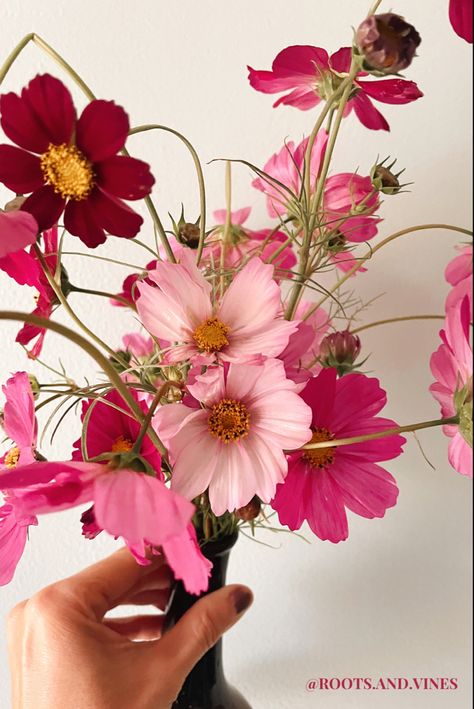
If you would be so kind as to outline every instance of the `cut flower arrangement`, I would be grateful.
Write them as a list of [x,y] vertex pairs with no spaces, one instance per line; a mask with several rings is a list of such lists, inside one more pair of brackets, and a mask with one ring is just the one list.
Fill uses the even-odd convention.
[[[82,90],[89,101],[79,116],[66,84],[50,74],[37,75],[20,91],[0,95],[0,121],[7,141],[0,146],[0,182],[13,193],[0,218],[0,268],[19,285],[37,289],[36,306],[31,314],[1,309],[0,320],[21,322],[17,340],[31,359],[40,362],[45,337],[67,337],[95,361],[103,375],[94,383],[77,384],[69,373],[59,371],[46,383],[23,371],[3,374],[4,455],[0,459],[0,584],[10,582],[28,540],[43,514],[78,507],[84,538],[105,534],[123,540],[140,565],[161,553],[189,595],[206,592],[213,567],[206,548],[241,531],[254,537],[265,526],[300,530],[305,521],[320,540],[338,543],[349,537],[348,511],[369,519],[383,517],[397,502],[398,488],[388,463],[402,454],[408,433],[439,425],[448,438],[449,463],[459,474],[472,474],[472,253],[471,232],[459,225],[416,225],[383,237],[381,219],[384,199],[403,199],[404,183],[392,160],[378,160],[360,173],[351,166],[337,175],[331,168],[339,134],[347,121],[360,121],[362,130],[390,130],[379,104],[408,105],[424,96],[415,82],[400,76],[411,66],[422,39],[415,28],[395,13],[377,14],[381,1],[375,3],[346,46],[331,54],[317,46],[290,46],[280,52],[269,70],[248,69],[250,86],[262,93],[279,95],[275,104],[308,112],[309,135],[300,144],[287,140],[262,168],[241,160],[253,173],[253,185],[265,198],[269,219],[258,232],[245,226],[251,209],[232,210],[232,161],[226,161],[226,205],[207,223],[205,180],[198,154],[190,142],[173,128],[152,124],[131,128],[126,111],[112,101],[99,99],[62,57],[38,35],[27,35],[14,50],[0,70],[0,82],[29,41],[46,51]],[[376,266],[376,252],[404,235],[440,227],[454,234],[459,246],[444,274],[451,287],[444,316],[412,316],[359,325],[360,303],[354,295],[363,272]],[[377,324],[421,317],[441,317],[440,346],[431,358],[432,394],[441,407],[438,419],[400,425],[386,416],[387,396],[380,382],[363,368],[368,356],[358,333]],[[166,230],[151,195],[155,180],[148,164],[128,154],[127,137],[153,130],[170,132],[188,148],[196,170],[202,213],[192,222],[183,213]],[[80,241],[90,250],[116,238],[135,240],[144,253],[142,269],[131,272],[120,289],[113,279],[102,292],[75,286],[66,251]],[[123,336],[123,347],[117,351],[79,319],[73,305],[77,297],[105,298],[103,307],[129,308],[141,329]],[[81,432],[67,461],[48,460],[42,454],[36,412],[49,406],[58,417],[72,409],[81,419]],[[473,3],[451,0],[450,15],[455,31],[469,43]],[[152,231],[129,203],[143,199],[150,216]],[[322,288],[319,274],[331,272],[334,279],[331,288]],[[53,318],[59,308],[71,318],[71,328]]]

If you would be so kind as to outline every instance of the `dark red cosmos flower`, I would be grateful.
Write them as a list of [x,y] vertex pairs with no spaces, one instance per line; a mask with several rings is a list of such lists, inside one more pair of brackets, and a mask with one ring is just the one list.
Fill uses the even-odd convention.
[[0,145],[0,181],[16,193],[29,195],[21,208],[34,216],[41,231],[52,227],[64,211],[64,227],[91,248],[105,242],[107,233],[120,237],[133,238],[139,232],[143,219],[122,200],[139,200],[150,193],[154,180],[147,164],[134,158],[117,154],[124,146],[129,129],[129,121],[125,110],[112,101],[94,100],[88,104],[78,120],[70,93],[61,81],[49,75],[37,75],[19,95],[12,93],[0,96],[1,124],[5,133],[18,147],[6,144]]
[[[142,273],[133,273],[126,277],[122,285],[122,291],[116,295],[127,301],[132,307],[139,296],[138,290],[136,289],[135,284],[140,281],[144,280],[153,286],[153,282],[148,280],[146,277],[147,272],[155,269],[158,262],[156,259],[148,263],[145,269]],[[120,307],[126,307],[123,301],[119,300],[111,299],[110,303],[115,306]]]

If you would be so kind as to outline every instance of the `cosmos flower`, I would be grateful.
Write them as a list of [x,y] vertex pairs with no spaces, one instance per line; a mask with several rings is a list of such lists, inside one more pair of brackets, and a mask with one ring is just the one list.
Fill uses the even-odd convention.
[[[349,534],[346,508],[357,514],[367,518],[383,517],[387,509],[396,505],[398,490],[394,478],[378,463],[400,456],[405,439],[397,434],[383,438],[342,446],[298,451],[289,456],[289,472],[283,484],[279,484],[271,506],[277,511],[281,523],[293,530],[299,529],[305,520],[318,538],[336,543],[345,540]],[[397,427],[395,422],[377,415],[386,404],[386,395],[376,379],[353,373],[338,379],[336,369],[323,369],[318,376],[310,380],[301,396],[312,409],[312,443],[359,436]]]
[[[312,46],[290,46],[280,52],[275,59],[271,71],[258,71],[249,67],[249,80],[252,87],[261,92],[270,94],[288,92],[276,101],[274,108],[281,104],[293,106],[302,110],[309,110],[328,98],[339,86],[343,78],[350,70],[352,51],[350,47],[343,47],[331,56],[323,49]],[[346,108],[346,116],[353,110],[362,124],[372,130],[390,130],[387,121],[372,103],[372,99],[388,104],[406,104],[424,96],[414,82],[398,78],[363,81],[367,73],[360,71],[355,79],[353,92]]]
[[445,327],[440,333],[442,343],[430,360],[431,372],[437,381],[430,386],[430,391],[441,406],[441,415],[445,418],[460,415],[460,424],[444,426],[444,433],[451,439],[448,454],[449,462],[456,471],[467,476],[472,476],[473,457],[472,448],[472,347],[470,339],[470,324],[469,301],[466,296],[463,301],[448,309],[446,316]]
[[231,364],[224,367],[209,368],[205,374],[196,377],[194,383],[188,386],[187,405],[179,403],[162,406],[155,416],[156,430],[168,448],[173,469],[171,488],[190,500],[208,489],[212,510],[217,515],[243,507],[257,494],[263,502],[269,502],[275,492],[276,484],[284,480],[288,467],[284,450],[298,448],[310,439],[309,425],[311,416],[310,409],[296,393],[296,385],[286,377],[283,362],[270,358],[260,365]]
[[285,348],[291,333],[295,331],[297,323],[283,320],[280,289],[273,278],[274,268],[257,257],[252,258],[236,276],[220,301],[213,306],[211,298],[211,286],[195,265],[192,253],[184,252],[180,264],[161,262],[147,276],[155,285],[142,282],[137,286],[140,296],[137,301],[137,310],[141,323],[155,337],[182,344],[170,349],[163,360],[168,364],[190,359],[209,364],[215,361],[240,362],[258,358],[278,356]]
[[40,231],[51,228],[64,212],[64,225],[68,232],[79,237],[87,246],[93,248],[105,242],[107,233],[131,239],[139,232],[143,219],[122,200],[138,200],[148,195],[155,181],[147,164],[134,158],[117,154],[124,146],[129,129],[129,120],[124,110],[111,101],[95,100],[88,104],[78,120],[69,91],[62,82],[48,74],[35,76],[19,96],[13,92],[0,97],[1,124],[6,135],[16,146],[6,144],[0,145],[0,181],[16,193],[30,195],[20,208],[35,217]]

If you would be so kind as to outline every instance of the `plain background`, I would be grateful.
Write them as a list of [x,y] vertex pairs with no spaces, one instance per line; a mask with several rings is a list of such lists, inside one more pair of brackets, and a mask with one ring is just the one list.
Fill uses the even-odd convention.
[[[310,537],[311,545],[284,533],[260,537],[275,550],[243,538],[233,554],[229,579],[250,584],[257,594],[254,608],[226,640],[226,666],[229,677],[247,696],[255,709],[349,708],[394,707],[455,709],[468,706],[470,691],[470,481],[456,474],[446,462],[447,443],[439,430],[420,433],[419,439],[435,470],[428,466],[412,438],[403,457],[388,465],[400,485],[399,503],[383,520],[369,521],[350,515],[351,538],[337,547]],[[0,44],[2,57],[28,32],[36,31],[62,53],[101,98],[113,98],[128,109],[133,125],[152,121],[174,126],[192,140],[205,163],[214,158],[244,158],[260,165],[288,138],[300,139],[311,127],[315,115],[290,108],[271,109],[272,98],[252,91],[247,84],[246,64],[265,69],[283,46],[301,43],[324,46],[333,51],[350,42],[352,30],[368,10],[367,0],[258,0],[215,1],[98,0],[19,0],[1,5]],[[415,24],[424,38],[418,57],[407,74],[425,91],[425,98],[410,106],[381,108],[392,126],[392,133],[368,132],[352,116],[345,122],[333,169],[368,171],[378,156],[396,156],[412,185],[410,193],[387,201],[382,208],[382,236],[416,223],[441,222],[470,226],[470,48],[453,33],[447,19],[448,0],[401,0],[394,8]],[[439,229],[403,238],[379,253],[366,274],[357,279],[358,293],[364,302],[383,294],[363,316],[366,321],[413,313],[441,313],[447,290],[442,274],[460,238]],[[438,409],[427,390],[430,383],[429,355],[438,345],[439,322],[414,322],[371,330],[363,337],[364,353],[372,353],[367,367],[380,378],[389,395],[388,415],[403,423],[438,417]],[[3,620],[10,607],[45,585],[106,555],[117,543],[101,538],[92,543],[80,538],[79,509],[40,520],[11,586],[0,590],[0,708],[9,708],[8,675]],[[156,179],[155,199],[164,220],[168,211],[178,216],[183,201],[192,220],[197,216],[198,205],[192,165],[182,145],[162,133],[130,139],[132,153],[151,162]],[[413,693],[340,691],[308,694],[304,685],[313,677],[457,677],[458,691]],[[88,323],[114,346],[133,325],[132,317],[97,299],[77,299],[71,301]],[[72,255],[66,261],[74,283],[116,291],[127,269]],[[36,72],[49,71],[65,79],[64,74],[34,46],[28,46],[1,89],[18,91]],[[59,357],[72,377],[95,376],[95,367],[78,350],[48,334],[44,359],[57,366]],[[1,324],[1,376],[27,367],[45,381],[47,371],[28,362],[14,339],[17,326]],[[247,168],[234,169],[234,207],[253,205],[252,227],[268,226],[263,200],[252,189]],[[34,294],[15,285],[0,273],[0,307],[32,310]],[[79,429],[77,419],[69,417],[50,448],[47,438],[42,451],[58,459],[68,455]],[[113,238],[97,253],[143,265],[147,255],[134,245]],[[206,167],[210,210],[224,206],[223,165],[217,162]],[[149,222],[140,235],[151,244],[152,232]],[[79,242],[71,237],[68,250],[82,250]],[[80,108],[85,100],[73,89]]]

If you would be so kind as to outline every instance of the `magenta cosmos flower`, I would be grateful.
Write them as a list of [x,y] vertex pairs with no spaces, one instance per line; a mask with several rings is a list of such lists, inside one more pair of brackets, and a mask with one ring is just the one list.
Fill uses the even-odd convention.
[[231,364],[227,366],[210,368],[204,375],[196,377],[195,382],[188,386],[190,406],[180,403],[162,406],[156,414],[155,423],[158,433],[168,448],[172,465],[172,489],[191,500],[208,489],[211,507],[216,515],[243,507],[257,494],[266,503],[273,497],[277,483],[284,480],[288,467],[284,450],[298,448],[310,439],[311,410],[297,394],[295,384],[286,378],[283,363],[270,358],[261,365]]
[[[377,463],[400,456],[405,439],[399,435],[339,447],[316,449],[296,452],[289,457],[289,473],[284,483],[279,485],[271,505],[277,512],[281,523],[293,530],[299,529],[305,520],[320,539],[337,543],[348,538],[348,523],[346,509],[367,518],[383,517],[387,509],[396,505],[398,491],[395,479]],[[312,411],[312,442],[317,442],[359,436],[397,427],[394,421],[377,416],[386,403],[386,393],[380,388],[378,380],[359,374],[349,374],[338,380],[336,369],[323,369],[317,377],[311,380],[301,395]]]
[[[104,530],[114,537],[122,537],[140,563],[146,563],[146,546],[162,548],[165,554],[168,544],[171,551],[167,560],[171,567],[176,563],[177,573],[190,593],[198,593],[207,589],[207,580],[210,569],[209,563],[191,542],[188,528],[194,511],[194,505],[166,487],[162,481],[150,475],[127,469],[115,469],[102,463],[66,462],[39,462],[32,465],[21,465],[3,475],[3,483],[10,493],[17,495],[16,506],[24,516],[61,511],[90,501],[94,503],[95,524],[98,530]],[[188,567],[182,562],[185,554],[192,554]]]
[[[91,400],[83,402],[82,411],[82,420],[87,426],[84,438],[85,451],[89,460],[107,453],[127,453],[131,452],[139,436],[141,425],[132,414],[128,405],[116,390],[112,390],[105,395],[101,401]],[[161,456],[148,436],[145,436],[142,441],[138,453],[149,465],[159,479],[163,479],[161,468]],[[81,439],[74,443],[73,460],[84,460]],[[148,411],[148,407],[144,401],[139,401],[138,396],[131,388],[130,393],[138,403],[145,415]]]
[[64,227],[92,248],[106,241],[106,233],[132,239],[139,232],[143,219],[122,200],[139,200],[150,193],[154,180],[147,164],[134,158],[116,155],[124,146],[129,129],[128,116],[122,108],[111,101],[95,100],[88,104],[78,120],[69,90],[58,79],[46,74],[36,76],[19,95],[12,93],[2,95],[0,99],[1,123],[6,136],[18,146],[0,145],[0,182],[17,193],[30,195],[20,208],[35,217],[40,231],[51,228],[64,212]]
[[450,21],[456,33],[467,42],[472,44],[473,40],[473,0],[450,0],[449,7],[449,13]]
[[469,302],[467,296],[462,302],[447,311],[445,327],[440,333],[442,344],[432,356],[430,363],[432,373],[437,381],[430,386],[430,391],[441,406],[441,415],[445,418],[460,415],[460,424],[445,426],[443,431],[451,440],[448,453],[449,462],[456,471],[467,476],[472,476],[473,455],[472,450],[472,348],[470,340],[470,325]]
[[288,344],[288,340],[298,323],[283,320],[280,289],[273,278],[274,269],[272,265],[265,264],[258,258],[254,258],[237,274],[220,302],[213,304],[211,297],[212,288],[195,265],[192,253],[184,252],[180,264],[161,262],[148,275],[154,286],[142,281],[137,287],[140,295],[137,301],[137,310],[141,322],[152,335],[170,342],[177,342],[182,344],[169,350],[165,357],[165,363],[173,363],[189,359],[209,364],[217,359],[228,362],[247,361],[261,356],[270,357],[278,356]]
[[[27,465],[34,463],[37,438],[37,426],[33,393],[28,376],[25,372],[19,372],[9,379],[3,387],[5,402],[3,414],[3,426],[7,435],[14,444],[5,455],[0,458],[0,490],[4,490],[3,480],[5,473],[16,468],[18,464]],[[0,506],[0,586],[10,582],[23,553],[28,535],[28,526],[37,525],[37,519],[34,515],[22,512],[15,494],[10,491],[6,493],[4,504]]]
[[30,214],[20,211],[4,212],[0,210],[0,269],[2,260],[21,250],[35,242],[38,232],[38,226],[35,220]]
[[[272,71],[258,71],[249,67],[249,80],[252,87],[260,92],[271,94],[289,92],[276,101],[274,108],[281,104],[293,106],[302,110],[309,110],[330,96],[341,82],[341,75],[349,73],[352,56],[351,47],[343,47],[331,56],[323,49],[312,46],[290,46],[278,54],[273,63]],[[406,104],[424,96],[414,82],[398,78],[365,81],[361,78],[368,75],[361,70],[354,81],[355,87],[346,109],[346,116],[353,110],[362,124],[372,130],[390,130],[389,125],[383,116],[372,103],[372,99],[388,104]]]
[[[238,267],[248,259],[254,256],[258,256],[266,263],[284,243],[288,241],[287,235],[281,231],[272,229],[252,230],[244,226],[250,216],[251,208],[247,207],[231,213],[231,225],[229,242],[226,246],[224,264],[227,269],[234,269]],[[214,265],[214,268],[219,268],[221,258],[222,236],[227,215],[225,210],[216,210],[213,215],[217,225],[206,241],[206,246],[203,253],[204,259]],[[280,253],[273,262],[275,267],[275,280],[278,280],[278,276],[291,277],[291,269],[296,265],[297,259],[290,243]]]

